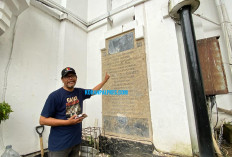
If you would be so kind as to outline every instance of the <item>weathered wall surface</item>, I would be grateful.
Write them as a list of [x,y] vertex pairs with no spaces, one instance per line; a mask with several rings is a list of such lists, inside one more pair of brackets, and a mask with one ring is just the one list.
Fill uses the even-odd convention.
[[[78,77],[78,86],[85,88],[86,82],[86,65],[87,33],[75,25],[70,22],[66,21],[61,22],[47,14],[37,8],[30,6],[27,10],[20,15],[16,22],[16,18],[13,19],[13,23],[16,23],[15,30],[12,28],[7,33],[0,37],[1,63],[0,65],[1,69],[0,73],[1,79],[1,99],[2,101],[4,78],[7,78],[6,94],[5,99],[11,106],[14,112],[10,114],[10,119],[1,124],[2,129],[3,145],[13,145],[13,148],[21,154],[27,154],[40,150],[39,137],[35,130],[35,126],[39,125],[39,117],[46,99],[51,92],[61,87],[61,71],[65,66],[70,66],[76,69]],[[43,134],[44,144],[44,148],[47,148],[48,138],[50,127],[45,127],[45,130]],[[9,67],[9,71],[5,73],[6,66],[12,51],[11,61]]]
[[[127,30],[135,28],[137,34],[139,37],[139,32],[144,35],[145,45],[148,74],[147,74],[149,89],[150,106],[152,126],[153,142],[157,149],[164,152],[168,152],[187,155],[191,155],[191,146],[186,108],[181,71],[175,25],[171,18],[163,19],[163,12],[162,8],[167,5],[168,1],[163,2],[153,1],[149,1],[145,3],[124,11],[114,16],[112,16],[113,22],[112,24],[106,23],[102,29],[98,28],[88,33],[88,38],[92,34],[99,37],[99,40],[88,40],[88,45],[95,45],[95,52],[91,51],[87,51],[88,55],[93,55],[97,57],[88,57],[88,69],[92,69],[97,67],[90,67],[91,63],[95,62],[95,65],[101,66],[100,54],[101,50],[107,47],[104,43],[106,38],[112,37]],[[103,123],[101,115],[97,112],[102,112],[102,108],[96,106],[97,114],[92,115],[100,121],[99,126]],[[87,112],[94,110],[93,106],[100,105],[92,100],[89,100],[87,107]],[[126,3],[127,2],[121,1],[116,5],[112,0],[112,8],[116,8]],[[92,70],[88,70],[87,78],[90,79],[96,75],[90,74]],[[142,26],[143,30],[141,32],[136,29],[137,26]],[[92,80],[87,81],[87,87],[90,81],[92,85],[93,79]],[[96,78],[101,77],[101,73],[98,73]],[[135,21],[133,21],[133,16],[135,16]],[[106,35],[102,36],[102,31]],[[100,4],[94,7],[100,7]],[[103,30],[105,26],[107,29]]]
[[[39,142],[35,130],[35,126],[38,125],[39,114],[42,108],[42,105],[49,92],[50,92],[55,88],[56,82],[56,63],[57,65],[56,53],[58,50],[58,42],[59,22],[35,8],[31,7],[18,17],[15,28],[15,31],[12,49],[5,48],[1,53],[4,52],[8,55],[0,59],[8,60],[12,50],[11,60],[8,73],[1,72],[1,76],[7,77],[6,95],[5,100],[11,105],[14,112],[10,114],[10,119],[3,123],[2,122],[4,145],[12,144],[14,149],[22,154],[37,151],[39,147]],[[6,63],[2,65],[4,70],[5,70]],[[6,44],[2,43],[1,47]],[[44,137],[47,136],[45,131]],[[45,143],[47,141],[45,137]]]
[[[221,51],[223,65],[225,70],[226,79],[228,87],[229,93],[225,94],[217,95],[216,100],[218,107],[224,108],[230,110],[232,106],[231,102],[232,102],[231,88],[232,82],[231,76],[232,76],[230,71],[228,53],[226,48],[224,36],[222,30],[220,26],[220,20],[218,15],[217,8],[215,1],[206,0],[201,2],[199,9],[194,13],[205,17],[211,21],[206,20],[195,15],[193,15],[193,19],[195,32],[197,40],[207,38],[219,36],[221,37],[218,39]],[[190,131],[193,150],[194,152],[198,152],[198,148],[196,138],[196,131],[193,112],[192,103],[188,78],[187,66],[185,57],[184,46],[180,26],[176,24],[177,34],[178,44],[180,56],[181,65],[182,73],[184,84],[185,96],[189,122],[189,127]],[[227,121],[231,121],[231,116],[219,112],[218,128],[222,123],[223,119],[226,119]],[[214,106],[213,111],[213,116],[211,120],[212,127],[216,126],[217,116],[216,106]],[[231,11],[228,7],[229,1],[225,0],[226,5],[229,16],[231,16]],[[213,23],[209,21],[215,22]]]

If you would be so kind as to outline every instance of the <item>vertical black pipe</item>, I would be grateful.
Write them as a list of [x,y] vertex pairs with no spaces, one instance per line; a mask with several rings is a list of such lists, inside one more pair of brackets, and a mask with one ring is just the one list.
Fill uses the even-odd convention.
[[197,131],[198,143],[199,147],[200,157],[214,157],[214,151],[212,142],[212,138],[210,126],[207,109],[205,96],[202,77],[201,72],[198,56],[195,34],[193,24],[191,12],[191,6],[184,6],[179,12],[181,24],[182,33],[183,37],[186,56],[188,70],[189,76],[190,85],[194,111],[196,127]]

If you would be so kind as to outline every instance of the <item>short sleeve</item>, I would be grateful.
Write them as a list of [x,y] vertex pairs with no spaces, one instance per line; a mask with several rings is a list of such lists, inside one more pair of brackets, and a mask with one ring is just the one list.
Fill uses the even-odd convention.
[[88,94],[87,90],[88,91],[92,90],[90,89],[81,89],[81,93],[82,93],[83,100],[88,99],[91,97],[91,94]]
[[49,117],[53,117],[56,115],[54,115],[56,107],[55,109],[55,105],[56,103],[55,101],[56,99],[54,93],[53,93],[49,95],[45,103],[45,104],[41,113],[41,116],[43,116],[47,118]]

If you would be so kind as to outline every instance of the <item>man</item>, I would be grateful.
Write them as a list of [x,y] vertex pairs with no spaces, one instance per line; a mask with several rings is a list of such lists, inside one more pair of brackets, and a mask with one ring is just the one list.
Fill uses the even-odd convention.
[[[40,117],[40,125],[47,125],[51,127],[48,144],[49,153],[49,157],[79,157],[79,153],[82,133],[82,125],[81,123],[87,115],[85,114],[81,115],[83,108],[83,101],[86,99],[91,97],[91,95],[85,95],[85,89],[79,88],[74,88],[76,83],[77,79],[76,73],[74,69],[70,67],[66,67],[68,68],[63,69],[61,73],[61,79],[63,83],[63,87],[51,93],[48,97],[45,104]],[[100,90],[108,80],[110,77],[106,72],[105,79],[99,84],[92,90]]]

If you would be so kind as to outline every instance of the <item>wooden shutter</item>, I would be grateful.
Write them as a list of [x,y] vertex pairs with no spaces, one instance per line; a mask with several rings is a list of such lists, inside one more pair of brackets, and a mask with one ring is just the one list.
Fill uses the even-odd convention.
[[218,37],[211,37],[213,38],[208,38],[199,40],[197,41],[197,45],[200,63],[203,80],[205,93],[207,95],[227,94],[228,92],[227,84],[221,54],[220,48],[218,40]]

